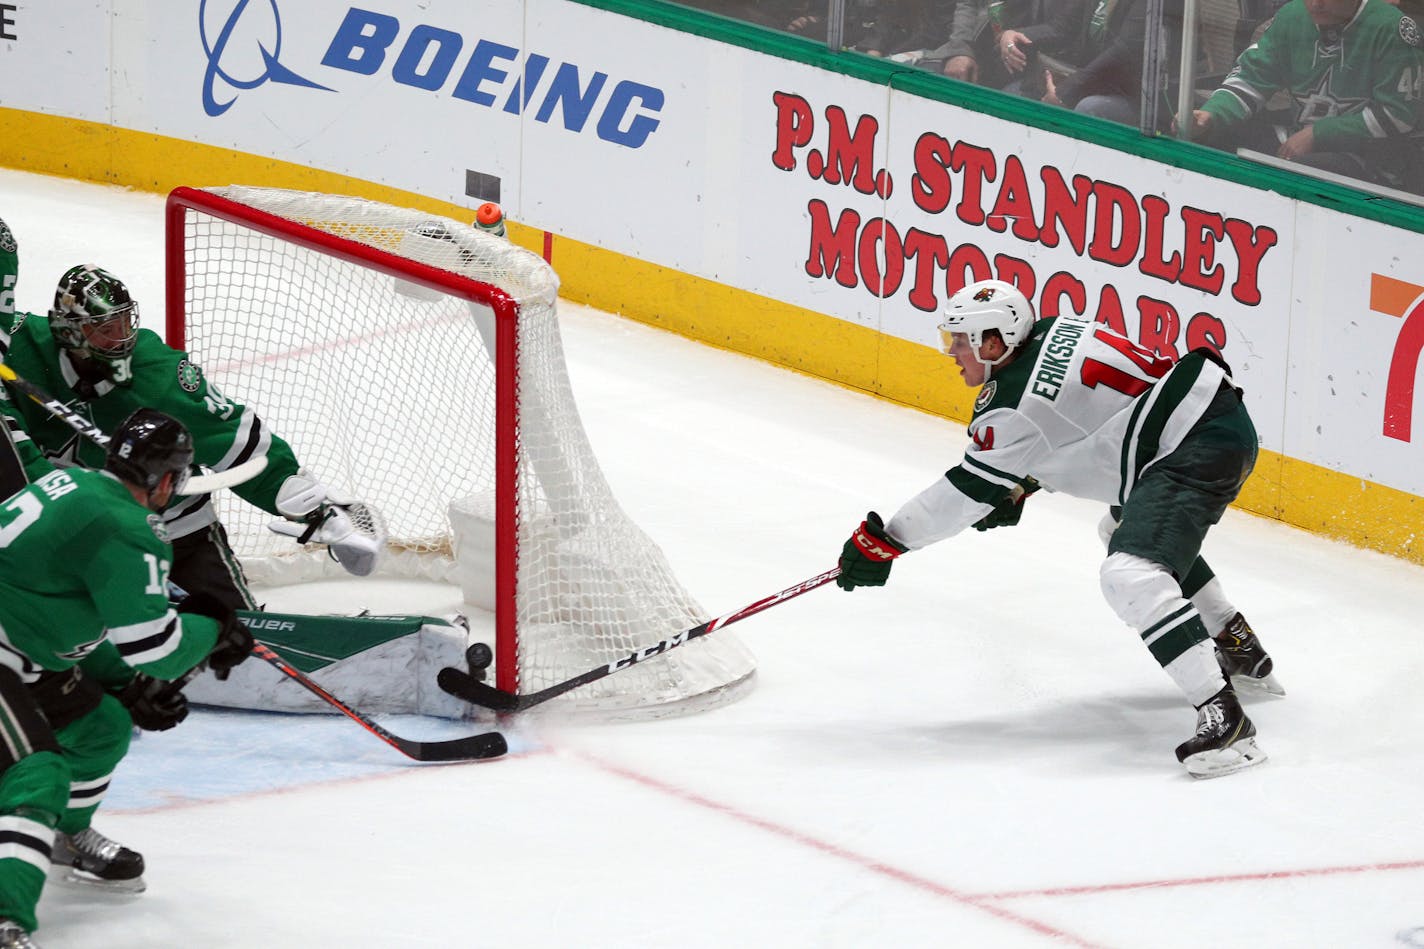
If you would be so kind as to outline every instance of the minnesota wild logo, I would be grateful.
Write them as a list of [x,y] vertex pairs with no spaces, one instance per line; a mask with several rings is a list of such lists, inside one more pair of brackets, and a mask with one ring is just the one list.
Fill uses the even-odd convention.
[[990,380],[983,385],[976,399],[974,406],[974,412],[982,411],[992,400],[997,390],[997,380]]

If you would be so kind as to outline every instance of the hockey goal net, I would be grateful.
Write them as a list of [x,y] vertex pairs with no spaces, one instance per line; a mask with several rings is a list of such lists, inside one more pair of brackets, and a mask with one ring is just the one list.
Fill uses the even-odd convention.
[[[676,578],[660,550],[620,508],[599,468],[574,404],[556,315],[557,276],[541,257],[465,223],[358,198],[236,186],[172,191],[167,210],[167,341],[188,352],[220,392],[248,405],[328,486],[373,505],[386,519],[390,542],[382,573],[459,583],[469,604],[493,613],[494,682],[507,691],[532,692],[619,658],[708,618]],[[716,704],[737,695],[754,677],[754,661],[735,636],[721,632],[569,694],[562,704],[609,714],[663,714]],[[225,492],[216,499],[235,551],[255,584],[313,579],[336,567],[318,550],[306,550],[265,528],[271,516]]]

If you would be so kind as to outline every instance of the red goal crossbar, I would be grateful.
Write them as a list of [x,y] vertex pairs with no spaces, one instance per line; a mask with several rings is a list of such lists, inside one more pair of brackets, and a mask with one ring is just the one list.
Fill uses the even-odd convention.
[[[166,304],[166,341],[176,349],[187,349],[187,214],[193,210],[286,242],[415,284],[489,307],[495,313],[496,337],[495,534],[497,544],[505,551],[519,551],[516,497],[518,427],[517,337],[519,310],[517,302],[501,288],[394,254],[373,246],[295,222],[200,189],[179,186],[170,193],[165,210]],[[496,686],[511,693],[518,689],[516,606],[518,556],[495,557]],[[421,409],[412,405],[412,415]]]

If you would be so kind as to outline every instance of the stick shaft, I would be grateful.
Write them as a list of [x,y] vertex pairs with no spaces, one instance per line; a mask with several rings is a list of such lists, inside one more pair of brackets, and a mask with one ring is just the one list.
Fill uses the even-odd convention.
[[266,644],[256,641],[252,654],[257,656],[389,745],[408,757],[420,761],[445,761],[468,760],[496,757],[505,753],[507,746],[502,735],[493,732],[447,741],[425,742],[402,738],[393,734],[364,715],[356,711],[286,661]]
[[68,425],[80,434],[102,447],[107,447],[110,440],[108,435],[79,413],[46,393],[36,385],[20,377],[7,365],[0,363],[0,378],[50,413],[54,417]]
[[521,695],[508,692],[478,681],[456,669],[442,669],[437,681],[445,691],[478,705],[498,711],[511,712],[523,711],[673,649],[831,582],[841,573],[837,567],[757,601],[731,613],[718,617],[607,664],[589,670],[579,675],[536,692]]

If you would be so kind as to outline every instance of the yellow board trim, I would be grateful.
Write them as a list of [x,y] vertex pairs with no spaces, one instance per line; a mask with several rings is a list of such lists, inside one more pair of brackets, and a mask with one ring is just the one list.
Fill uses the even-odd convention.
[[[551,257],[560,277],[562,297],[962,423],[970,417],[974,392],[964,387],[938,351],[822,314],[561,237],[551,238]],[[348,194],[454,217],[469,217],[473,209],[377,183],[227,149],[61,117],[0,108],[0,166],[162,193],[180,185],[209,186],[234,183]],[[1424,498],[1271,452],[1264,452],[1237,503],[1238,508],[1417,563],[1424,563],[1424,545],[1416,537],[1416,525],[1424,524]],[[543,254],[546,234],[516,222],[507,223],[512,241]],[[1381,306],[1401,296],[1405,288],[1381,288]]]

